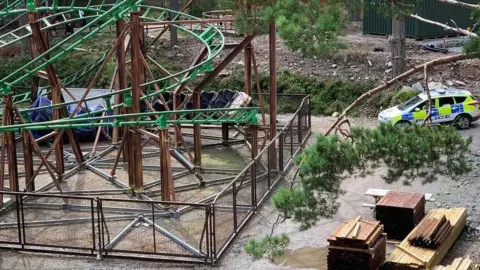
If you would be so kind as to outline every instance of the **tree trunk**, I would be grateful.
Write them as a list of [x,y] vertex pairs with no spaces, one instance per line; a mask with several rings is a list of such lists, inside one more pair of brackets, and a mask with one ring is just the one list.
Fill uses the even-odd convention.
[[[177,28],[172,25],[170,25],[170,34],[171,46],[177,45],[178,43],[178,35]],[[180,5],[179,0],[170,0],[170,9],[173,10],[177,11],[180,9]],[[177,13],[170,13],[170,20],[173,20],[176,14]]]
[[393,12],[392,21],[392,35],[388,38],[391,46],[391,51],[393,78],[405,72],[406,68],[406,28],[405,26],[406,22],[406,18],[396,10],[394,2],[392,2],[392,8]]

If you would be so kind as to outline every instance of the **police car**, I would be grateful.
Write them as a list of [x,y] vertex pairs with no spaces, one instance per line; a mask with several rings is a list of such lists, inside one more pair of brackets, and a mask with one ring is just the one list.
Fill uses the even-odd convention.
[[[479,101],[469,91],[456,89],[439,89],[430,91],[432,100],[432,110],[431,119],[433,124],[454,124],[460,129],[465,129],[469,128],[472,122],[476,121],[480,118],[479,109]],[[384,110],[379,114],[378,119],[381,123],[403,124],[406,125],[423,123],[428,114],[429,101],[426,93],[424,92],[412,98],[400,105]]]

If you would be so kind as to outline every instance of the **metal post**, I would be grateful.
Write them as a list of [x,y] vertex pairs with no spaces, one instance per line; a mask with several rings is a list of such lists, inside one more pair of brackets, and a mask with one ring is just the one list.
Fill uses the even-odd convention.
[[[194,124],[194,131],[193,129],[194,135],[194,162],[195,170],[198,174],[200,172],[202,164],[201,149],[201,125],[199,124]],[[196,110],[200,109],[200,93],[199,91],[195,91],[192,96],[193,102],[193,109]]]
[[250,96],[252,96],[252,49],[251,44],[249,44],[245,47],[244,52],[244,63],[245,75],[244,79],[245,89],[245,93]]
[[[254,161],[258,154],[258,127],[255,125],[250,125],[251,141],[251,157]],[[254,209],[255,209],[257,203],[256,188],[256,180],[257,164],[256,162],[252,165],[251,170],[251,201],[252,199],[251,204]]]
[[[276,28],[275,24],[270,24],[269,31],[269,62],[270,68],[269,72],[270,78],[269,87],[270,87],[269,91],[270,117],[270,137],[271,139],[275,137],[277,133],[277,90],[276,67]],[[272,168],[276,168],[276,148],[272,148],[268,150],[270,151],[271,164]]]
[[[130,37],[131,41],[131,74],[132,80],[131,106],[127,108],[127,113],[140,113],[140,104],[141,90],[140,86],[141,82],[141,65],[140,61],[141,47],[139,31],[140,29],[140,12],[131,12],[131,18],[132,24]],[[124,146],[124,150],[127,150],[128,155],[129,186],[135,188],[136,193],[143,193],[143,175],[141,138],[141,134],[137,131],[137,127],[133,126],[127,133],[128,141]]]
[[223,146],[228,146],[229,144],[229,124],[227,123],[223,123],[222,126],[222,142]]
[[[117,66],[116,89],[117,91],[123,89],[127,88],[126,86],[126,82],[125,51],[125,37],[122,33],[125,27],[125,21],[122,19],[116,21],[116,29],[117,39],[121,38],[122,39],[119,43],[117,49]],[[119,134],[123,134],[121,128],[115,127],[113,130],[112,142],[117,144]],[[120,104],[124,102],[123,95],[115,95],[114,100],[115,104]],[[113,112],[117,115],[121,114],[123,109],[118,108]],[[124,162],[126,162],[126,156],[128,155],[124,154]]]
[[[11,192],[15,192],[19,191],[18,175],[17,158],[16,154],[15,137],[15,132],[7,132],[4,133],[7,151],[8,168],[9,176],[9,186]],[[5,124],[6,126],[10,125],[14,125],[14,115],[12,106],[13,104],[11,95],[4,97],[3,117],[5,118]]]
[[160,159],[161,183],[161,195],[162,201],[175,201],[175,190],[174,186],[171,159],[169,148],[169,140],[168,127],[164,127],[159,130]]

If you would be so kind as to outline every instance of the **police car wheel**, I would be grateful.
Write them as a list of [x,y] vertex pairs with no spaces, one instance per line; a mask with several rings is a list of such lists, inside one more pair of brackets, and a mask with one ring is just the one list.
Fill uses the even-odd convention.
[[455,119],[455,123],[458,128],[461,129],[466,129],[470,127],[471,123],[471,119],[464,115],[460,115]]

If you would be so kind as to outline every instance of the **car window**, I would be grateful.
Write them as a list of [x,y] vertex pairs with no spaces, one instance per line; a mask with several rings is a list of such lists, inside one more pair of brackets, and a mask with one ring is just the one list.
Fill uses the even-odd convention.
[[407,109],[413,106],[422,101],[422,100],[419,96],[415,96],[408,100],[404,103],[398,106],[398,109],[402,110],[402,111]]
[[457,104],[463,103],[467,98],[466,96],[458,96],[453,98],[455,99],[455,100]]
[[443,98],[439,98],[439,107],[454,105],[455,103],[453,97],[441,97]]
[[420,105],[415,106],[411,112],[419,111],[422,110],[426,110],[428,106],[428,105],[426,101],[419,104]]

